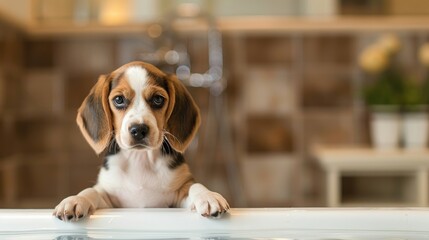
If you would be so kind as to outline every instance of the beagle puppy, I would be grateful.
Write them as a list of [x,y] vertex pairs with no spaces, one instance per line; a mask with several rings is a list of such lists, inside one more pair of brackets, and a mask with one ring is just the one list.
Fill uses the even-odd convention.
[[97,154],[105,153],[104,163],[99,173],[96,185],[86,189],[74,196],[67,197],[56,206],[53,215],[64,221],[76,221],[93,213],[97,208],[150,208],[187,207],[206,217],[216,217],[230,209],[227,201],[220,195],[195,182],[182,154],[188,146],[197,131],[200,124],[199,110],[191,96],[182,83],[174,75],[167,75],[152,65],[142,62],[131,62],[106,75],[102,75],[83,102],[78,111],[77,123],[84,137]]

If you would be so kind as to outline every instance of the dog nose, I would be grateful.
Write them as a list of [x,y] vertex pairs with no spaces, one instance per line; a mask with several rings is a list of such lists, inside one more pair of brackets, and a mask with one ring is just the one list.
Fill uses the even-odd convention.
[[129,131],[131,135],[134,139],[136,141],[140,141],[144,139],[148,133],[149,131],[149,127],[145,124],[134,124],[136,125],[132,125],[129,129]]

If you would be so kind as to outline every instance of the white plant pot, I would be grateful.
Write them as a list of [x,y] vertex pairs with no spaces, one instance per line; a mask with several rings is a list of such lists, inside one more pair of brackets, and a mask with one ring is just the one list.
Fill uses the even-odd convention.
[[429,115],[425,112],[419,112],[415,113],[407,113],[403,115],[403,122],[402,131],[404,144],[404,148],[408,150],[421,150],[426,148],[428,143],[429,131]]
[[370,131],[372,143],[375,149],[384,151],[398,148],[400,137],[400,131],[401,119],[399,113],[395,112],[373,112],[371,115],[371,120],[370,124],[371,132]]

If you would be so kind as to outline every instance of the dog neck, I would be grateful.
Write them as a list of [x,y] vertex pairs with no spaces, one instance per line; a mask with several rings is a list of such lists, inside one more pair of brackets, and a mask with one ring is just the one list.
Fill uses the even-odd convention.
[[146,161],[151,164],[155,164],[157,160],[160,156],[160,150],[158,149],[146,149],[142,150],[130,149],[122,149],[120,154],[122,154],[125,158],[129,160],[142,161]]

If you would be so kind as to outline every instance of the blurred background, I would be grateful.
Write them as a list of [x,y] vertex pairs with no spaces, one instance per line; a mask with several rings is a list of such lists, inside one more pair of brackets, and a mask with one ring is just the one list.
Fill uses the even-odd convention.
[[75,123],[77,109],[99,76],[110,72],[125,63],[136,60],[149,62],[168,72],[175,73],[187,86],[201,109],[202,123],[199,133],[186,153],[188,161],[197,180],[226,197],[233,207],[393,206],[427,206],[429,153],[427,139],[429,134],[427,108],[429,101],[429,1],[421,0],[215,0],[0,0],[0,208],[52,208],[62,199],[94,184],[102,162],[85,141]]

